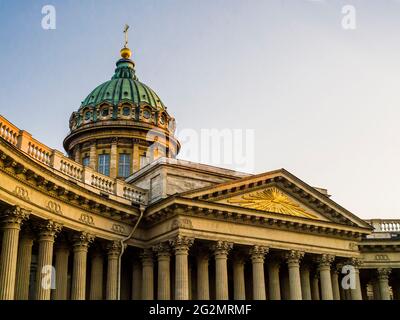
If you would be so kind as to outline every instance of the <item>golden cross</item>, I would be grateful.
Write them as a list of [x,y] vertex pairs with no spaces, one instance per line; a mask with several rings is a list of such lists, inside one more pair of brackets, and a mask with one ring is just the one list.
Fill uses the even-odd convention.
[[123,31],[125,35],[125,43],[124,47],[126,48],[128,43],[128,33],[129,25],[125,24],[124,31]]

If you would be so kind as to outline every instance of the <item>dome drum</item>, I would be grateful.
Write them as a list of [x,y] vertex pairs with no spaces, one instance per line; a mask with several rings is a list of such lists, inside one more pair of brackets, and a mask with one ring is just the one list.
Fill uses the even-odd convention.
[[180,147],[179,141],[174,137],[175,129],[175,119],[168,114],[167,109],[156,93],[146,85],[139,81],[135,73],[134,62],[130,60],[126,50],[121,50],[122,59],[117,61],[115,72],[112,78],[96,87],[82,102],[78,110],[72,113],[69,122],[70,133],[64,140],[64,147],[70,157],[78,162],[113,178],[125,178],[153,161],[160,157],[168,157],[175,158],[179,151]]
[[82,150],[85,145],[90,145],[94,143],[99,143],[99,141],[106,141],[110,144],[112,139],[118,139],[118,141],[129,141],[130,144],[139,144],[149,146],[153,144],[157,144],[164,149],[168,150],[167,155],[174,158],[180,150],[180,144],[178,140],[164,131],[157,128],[152,128],[140,123],[141,129],[137,125],[133,130],[131,125],[125,123],[125,121],[111,121],[109,122],[102,122],[101,124],[94,127],[83,127],[67,136],[64,141],[64,147],[70,156],[73,156],[74,152],[79,145]]

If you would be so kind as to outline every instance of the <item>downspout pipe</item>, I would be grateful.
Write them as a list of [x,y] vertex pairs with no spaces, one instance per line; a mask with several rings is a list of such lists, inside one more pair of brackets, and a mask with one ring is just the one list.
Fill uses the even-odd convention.
[[121,240],[121,252],[119,256],[118,263],[118,275],[117,294],[117,300],[120,300],[121,292],[121,278],[122,260],[122,256],[125,250],[125,242],[131,238],[136,230],[143,216],[145,208],[145,206],[141,204],[140,207],[140,215],[135,225],[131,231],[129,235]]

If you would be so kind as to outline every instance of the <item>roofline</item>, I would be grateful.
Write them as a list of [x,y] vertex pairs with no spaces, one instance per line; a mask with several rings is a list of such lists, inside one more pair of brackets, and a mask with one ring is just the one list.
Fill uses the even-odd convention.
[[[217,176],[234,180],[238,180],[244,178],[242,177],[227,173],[219,173],[215,171],[209,171],[205,169],[199,168],[195,168],[185,164],[190,164],[192,163],[206,167],[210,168],[214,168],[221,169],[225,171],[229,171],[233,173],[237,173],[245,175],[253,175],[249,173],[240,172],[228,169],[216,167],[211,165],[192,162],[187,160],[172,158],[164,157],[160,157],[139,170],[133,173],[124,180],[129,183],[138,179],[142,177],[151,169],[155,169],[163,166],[179,168],[185,169],[191,171],[209,174],[210,175]],[[165,162],[170,160],[179,162],[181,163],[173,163]]]
[[232,182],[227,182],[194,190],[184,192],[179,195],[184,196],[209,190],[216,188],[220,188],[234,184],[242,184],[250,180],[256,180],[261,177],[268,175],[272,175],[279,174],[286,176],[293,180],[311,193],[317,194],[321,196],[327,202],[331,205],[337,208],[341,211],[349,215],[351,218],[365,226],[367,228],[371,229],[371,226],[364,220],[360,218],[331,199],[326,195],[322,193],[316,189],[295,176],[285,169],[281,168],[276,170],[271,171],[243,178],[239,180]]

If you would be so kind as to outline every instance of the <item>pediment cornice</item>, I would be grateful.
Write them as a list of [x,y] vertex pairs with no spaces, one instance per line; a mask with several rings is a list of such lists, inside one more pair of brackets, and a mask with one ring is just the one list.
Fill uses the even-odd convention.
[[347,210],[328,197],[299,179],[284,169],[281,169],[249,177],[238,180],[186,192],[180,194],[180,196],[192,199],[196,199],[211,202],[216,202],[226,198],[233,197],[254,190],[258,190],[269,187],[278,187],[295,199],[333,222],[350,226],[358,226],[371,230],[370,225]]
[[283,215],[275,213],[263,212],[252,209],[233,206],[222,203],[213,203],[203,200],[185,198],[175,195],[154,204],[147,208],[143,218],[147,227],[151,227],[174,216],[178,215],[203,217],[209,219],[261,226],[268,228],[276,228],[289,230],[297,232],[311,233],[350,239],[357,241],[361,240],[363,236],[370,233],[369,229],[362,228],[357,226],[350,226],[327,221],[314,220],[300,217]]

